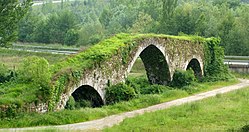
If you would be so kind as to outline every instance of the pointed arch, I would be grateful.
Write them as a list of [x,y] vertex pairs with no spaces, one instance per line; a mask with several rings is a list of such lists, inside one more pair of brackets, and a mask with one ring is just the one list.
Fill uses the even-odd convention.
[[133,59],[133,60],[129,69],[128,72],[130,72],[130,71],[134,64],[134,63],[138,57],[140,57],[142,61],[146,71],[147,77],[150,83],[152,84],[156,84],[167,85],[171,80],[170,72],[168,64],[166,58],[164,54],[159,47],[158,47],[154,45],[149,45],[146,47],[144,47],[140,49],[139,50]]
[[195,75],[197,78],[201,78],[203,76],[202,71],[202,69],[199,61],[197,60],[199,59],[194,58],[192,59],[191,59],[187,66],[186,70],[190,69],[190,68],[194,71]]

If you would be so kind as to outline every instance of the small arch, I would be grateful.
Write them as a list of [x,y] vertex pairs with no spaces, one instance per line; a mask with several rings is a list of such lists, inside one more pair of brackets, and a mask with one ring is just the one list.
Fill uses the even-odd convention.
[[151,84],[156,84],[167,85],[171,80],[171,78],[168,64],[164,55],[161,51],[162,50],[158,49],[155,45],[150,45],[144,49],[139,55],[143,62],[146,72],[148,79]]
[[99,93],[92,87],[88,85],[82,85],[82,86],[76,89],[72,94],[73,98],[74,98],[75,102],[79,102],[84,100],[89,101],[91,102],[91,106],[94,107],[100,107],[104,105],[104,103]]
[[196,77],[197,78],[201,78],[202,76],[202,71],[201,66],[199,62],[196,58],[194,58],[188,63],[186,71],[187,70],[191,68],[193,70]]

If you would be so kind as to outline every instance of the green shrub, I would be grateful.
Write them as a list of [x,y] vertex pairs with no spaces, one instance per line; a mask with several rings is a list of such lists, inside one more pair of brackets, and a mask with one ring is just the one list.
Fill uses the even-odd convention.
[[7,82],[11,80],[11,78],[13,78],[15,74],[14,71],[9,70],[4,64],[0,63],[0,83],[2,83]]
[[145,77],[134,78],[136,77],[128,78],[127,77],[126,83],[127,85],[133,88],[134,88],[134,89],[136,93],[136,94],[140,94],[141,90],[142,89],[146,88],[150,86],[150,84],[147,78],[148,77],[143,76]]
[[71,96],[70,95],[69,99],[66,104],[65,109],[74,110],[75,108],[75,101],[73,97]]
[[117,102],[123,101],[127,101],[135,97],[136,95],[135,90],[131,87],[123,83],[120,83],[116,85],[113,85],[107,88],[106,91],[106,103],[109,104],[113,104]]
[[92,103],[90,100],[77,100],[79,101],[75,102],[75,108],[80,109],[78,108],[83,108],[87,107],[91,108],[93,104]]
[[169,90],[169,87],[161,85],[152,85],[148,86],[144,88],[141,89],[141,94],[160,94],[167,90]]
[[38,95],[41,96],[40,99],[44,99],[46,100],[50,94],[50,88],[49,84],[51,79],[51,75],[49,67],[49,64],[47,60],[43,58],[35,56],[31,56],[33,57],[28,57],[24,59],[20,68],[19,73],[18,79],[20,82],[27,83],[32,83],[39,91]]
[[249,125],[247,125],[243,126],[240,130],[242,132],[248,132],[249,130]]
[[176,70],[173,76],[173,80],[172,80],[171,84],[173,87],[177,87],[181,88],[185,86],[189,85],[196,80],[194,73],[194,71],[190,69],[190,70],[185,71],[183,70]]
[[79,38],[79,34],[77,33],[78,32],[73,29],[69,29],[71,30],[68,30],[65,36],[64,40],[64,44],[69,45],[75,45],[77,42]]

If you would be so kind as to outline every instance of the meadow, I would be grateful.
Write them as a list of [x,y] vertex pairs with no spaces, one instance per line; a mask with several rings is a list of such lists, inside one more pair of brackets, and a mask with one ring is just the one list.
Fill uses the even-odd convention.
[[249,106],[248,99],[249,93],[249,87],[247,88],[235,91],[222,95],[221,94],[213,97],[196,102],[183,105],[151,113],[146,113],[143,115],[128,119],[126,119],[119,125],[114,126],[114,127],[103,130],[107,132],[126,131],[148,131],[152,132],[169,131],[229,131],[248,132],[249,128],[249,110],[248,112]]
[[67,55],[59,54],[55,54],[39,52],[32,52],[24,51],[20,51],[9,49],[0,48],[0,63],[2,63],[4,64],[11,69],[13,69],[18,68],[20,64],[25,57],[34,56],[43,57],[51,64],[53,64],[62,60],[67,57],[68,57]]

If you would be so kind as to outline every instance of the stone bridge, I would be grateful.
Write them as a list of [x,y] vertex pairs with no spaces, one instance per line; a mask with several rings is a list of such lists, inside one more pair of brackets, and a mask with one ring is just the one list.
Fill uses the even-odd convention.
[[[142,59],[148,79],[151,84],[159,84],[166,85],[171,81],[176,69],[180,69],[185,70],[191,67],[194,71],[196,76],[204,76],[204,50],[203,42],[193,39],[190,37],[179,37],[163,35],[135,35],[119,34],[96,45],[91,48],[76,55],[67,60],[66,64],[72,66],[76,65],[78,73],[72,68],[68,68],[65,70],[60,70],[56,72],[63,72],[55,76],[55,80],[60,80],[60,77],[66,73],[70,76],[64,84],[61,93],[57,93],[58,98],[55,105],[56,110],[62,109],[65,107],[66,103],[70,96],[73,96],[76,101],[80,100],[81,94],[88,93],[88,98],[98,95],[92,100],[95,106],[105,104],[105,88],[112,85],[122,82],[124,82],[138,57]],[[76,73],[80,74],[77,81],[72,81],[72,78],[76,76]],[[89,65],[86,69],[79,66],[84,64]],[[62,85],[56,84],[55,88],[56,88]],[[93,47],[100,49],[96,51]],[[77,64],[78,62],[82,64]],[[57,69],[60,69],[62,66]]]

